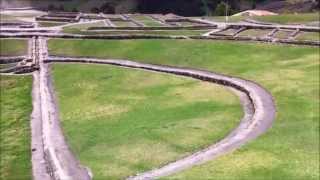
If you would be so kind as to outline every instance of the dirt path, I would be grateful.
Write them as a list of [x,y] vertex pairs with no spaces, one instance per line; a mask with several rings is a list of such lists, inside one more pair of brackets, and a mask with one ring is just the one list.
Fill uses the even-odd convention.
[[[42,38],[37,39],[35,52],[37,52],[34,56],[39,63],[40,71],[34,72],[33,102],[34,108],[32,116],[32,132],[34,132],[32,138],[32,144],[39,150],[32,154],[33,174],[34,179],[38,180],[47,179],[56,179],[67,180],[71,179],[80,180],[86,180],[91,179],[86,168],[81,166],[72,153],[64,137],[60,125],[59,116],[51,80],[49,65],[44,63],[43,60],[47,58],[47,53],[46,40]],[[49,173],[51,177],[48,176]]]
[[276,109],[271,95],[263,88],[256,83],[238,78],[226,76],[219,74],[206,71],[183,68],[173,67],[158,65],[145,64],[127,60],[98,59],[88,58],[58,57],[49,57],[46,62],[56,62],[79,63],[86,63],[107,64],[131,68],[145,69],[145,70],[161,72],[184,76],[220,84],[229,88],[232,88],[240,98],[244,109],[245,115],[238,127],[233,130],[227,137],[205,149],[199,151],[191,155],[159,168],[139,174],[127,179],[134,180],[141,180],[154,179],[170,175],[214,159],[238,148],[267,131],[271,126],[276,114]]
[[39,86],[39,72],[34,72],[33,75],[33,88],[32,93],[33,105],[33,109],[31,117],[31,137],[32,159],[32,169],[33,179],[36,180],[49,180],[51,179],[44,156],[44,148],[42,136],[42,127],[41,112],[41,108]]

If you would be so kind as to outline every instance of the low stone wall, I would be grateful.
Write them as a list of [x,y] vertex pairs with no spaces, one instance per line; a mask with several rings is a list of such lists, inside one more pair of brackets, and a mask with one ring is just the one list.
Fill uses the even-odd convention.
[[299,26],[281,25],[259,25],[238,23],[229,23],[228,26],[230,28],[238,29],[244,27],[246,27],[248,29],[278,29],[291,30],[295,30],[299,29],[300,31],[313,32],[320,32],[320,28],[319,27],[303,26]]
[[288,44],[301,45],[316,46],[320,46],[320,41],[307,41],[303,40],[283,39],[279,39],[260,37],[248,37],[236,36],[238,37],[230,36],[181,36],[159,35],[79,35],[69,34],[41,33],[18,33],[20,34],[14,33],[0,33],[0,38],[31,38],[35,36],[39,36],[51,38],[55,38],[78,39],[113,39],[117,40],[134,39],[192,39],[215,40],[219,40],[242,41],[262,42],[273,43],[279,43]]
[[36,21],[48,21],[63,22],[75,22],[79,21],[75,18],[58,17],[47,16],[46,15],[44,16],[36,17]]
[[25,57],[27,56],[14,56],[8,57],[0,56],[0,64],[5,64],[16,63],[21,61],[27,58]]
[[38,70],[35,66],[18,66],[20,65],[4,69],[0,69],[0,73],[4,73],[2,74],[8,73],[21,74],[33,72],[33,71]]
[[42,29],[0,29],[0,37],[2,33],[19,33],[17,34],[26,33],[49,33],[53,32],[52,30]]
[[55,17],[70,18],[76,18],[77,17],[79,13],[72,14],[64,13],[59,13],[49,12],[48,15],[50,17]]
[[2,22],[1,24],[0,22],[0,27],[2,27],[2,28],[7,26],[8,27],[13,27],[28,28],[33,28],[36,26],[32,23],[25,23],[9,22]]
[[164,21],[170,23],[174,22],[172,23],[181,22],[187,22],[200,24],[207,25],[212,25],[205,22],[193,19],[187,18],[178,18],[176,19],[167,19]]
[[57,14],[72,15],[79,15],[80,13],[79,12],[75,12],[63,11],[49,11],[49,14]]
[[310,41],[302,40],[284,39],[267,38],[261,37],[245,37],[239,36],[235,37],[231,36],[213,36],[215,37],[207,36],[189,36],[190,39],[196,39],[221,40],[241,41],[247,41],[258,42],[277,43],[285,44],[300,45],[316,46],[320,46],[320,42],[318,41]]
[[99,20],[103,20],[107,18],[100,16],[86,15],[82,15],[81,18],[84,19],[88,19],[93,20],[91,19]]

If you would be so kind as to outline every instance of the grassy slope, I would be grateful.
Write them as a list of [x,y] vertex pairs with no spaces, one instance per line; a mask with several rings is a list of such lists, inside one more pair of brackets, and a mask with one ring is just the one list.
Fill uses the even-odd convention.
[[301,40],[313,40],[320,41],[320,33],[314,32],[307,32],[303,33],[298,34],[297,38],[296,36],[296,39]]
[[240,33],[239,36],[250,36],[259,37],[263,37],[267,35],[269,33],[270,33],[271,30],[260,30],[248,29],[250,30],[246,30]]
[[63,32],[68,33],[81,33],[82,30],[86,30],[90,27],[103,27],[105,26],[104,22],[100,21],[96,22],[88,23],[81,24],[78,24],[67,26],[63,28]]
[[[117,30],[93,31],[81,31],[83,30],[87,30],[87,28],[92,27],[103,27],[106,25],[102,22],[98,22],[96,23],[91,23],[79,25],[75,25],[64,27],[63,32],[68,33],[80,34],[91,35],[103,34],[107,35],[132,34],[138,34],[157,35],[200,35],[206,32],[208,32],[204,30],[174,30],[154,31],[147,31],[149,30],[143,31],[135,31]],[[127,22],[117,21],[112,21],[118,26],[132,26],[132,23],[131,25]],[[152,21],[151,18],[150,21]]]
[[52,22],[42,21],[38,21],[39,28],[40,27],[51,27],[65,25],[66,23]]
[[31,84],[32,79],[30,76],[26,77],[16,77],[0,76],[0,85],[1,98],[0,105],[1,109],[0,120],[0,149],[1,153],[0,162],[0,179],[10,179],[15,180],[22,179],[24,180],[31,179],[31,165],[30,142],[30,128],[29,119],[32,108],[31,101]]
[[24,22],[19,20],[17,20],[19,19],[14,16],[7,15],[3,14],[0,14],[0,21],[1,23],[14,22]]
[[315,21],[319,21],[319,13],[304,13],[300,14],[284,14],[273,16],[259,16],[253,18],[260,21],[262,21],[275,23],[286,24],[299,23],[303,23]]
[[164,26],[158,22],[147,16],[141,15],[135,15],[133,16],[132,17],[132,18],[139,22],[140,22],[147,26],[155,27],[160,26]]
[[27,44],[28,44],[26,40],[14,39],[0,39],[0,56],[13,56],[26,55],[28,50]]
[[134,26],[132,27],[137,26],[131,22],[125,21],[111,21],[115,26],[124,27],[131,27]]
[[161,74],[97,65],[68,65],[56,64],[53,70],[55,86],[58,94],[63,126],[65,132],[73,149],[80,158],[83,164],[91,168],[96,179],[120,179],[167,163],[215,142],[223,137],[238,124],[242,114],[238,98],[219,86],[184,78]]
[[[247,18],[248,18],[260,21],[267,22],[275,23],[286,24],[305,23],[315,21],[319,21],[319,14],[317,13],[302,13],[300,14],[283,14],[271,16],[254,16],[250,17],[242,16],[230,16],[228,20],[231,22],[238,22]],[[211,17],[206,17],[206,18],[214,21],[223,22],[225,21],[225,17],[223,16],[215,16]]]
[[150,63],[195,67],[238,76],[256,81],[268,89],[274,95],[278,113],[274,126],[269,132],[248,145],[233,153],[219,159],[176,176],[182,178],[194,179],[200,176],[204,178],[215,177],[219,179],[319,179],[319,173],[319,98],[319,48],[279,45],[257,44],[234,42],[180,40],[168,40],[104,41],[83,41],[51,40],[49,44],[51,54],[60,54],[133,59]]

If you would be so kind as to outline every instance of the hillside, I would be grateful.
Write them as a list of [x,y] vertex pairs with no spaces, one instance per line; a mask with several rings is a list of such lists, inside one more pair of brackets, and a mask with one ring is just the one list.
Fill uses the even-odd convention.
[[[138,13],[136,12],[145,13],[173,13],[185,16],[221,15],[225,15],[225,6],[222,2],[222,0],[1,0],[1,8],[24,7],[32,7],[44,10],[74,11],[91,12],[96,12],[94,13],[102,12],[111,14],[116,13]],[[286,13],[305,12],[316,11],[320,1],[314,0],[289,0],[277,1],[273,0],[269,1],[263,0],[229,0],[230,14],[249,9],[261,9],[273,11],[275,12]]]

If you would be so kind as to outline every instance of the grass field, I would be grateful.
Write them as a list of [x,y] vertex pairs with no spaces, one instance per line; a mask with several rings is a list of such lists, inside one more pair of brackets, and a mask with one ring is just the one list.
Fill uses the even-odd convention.
[[29,121],[32,108],[31,99],[31,84],[32,79],[30,76],[26,77],[16,77],[0,76],[0,95],[1,99],[0,104],[1,109],[0,118],[0,150],[1,154],[0,159],[0,179],[7,180],[26,180],[31,179],[30,134],[30,125]]
[[127,21],[112,21],[113,24],[120,27],[135,27],[136,25],[131,22]]
[[17,65],[17,63],[10,63],[8,64],[0,64],[0,69],[4,69],[13,67]]
[[319,13],[303,13],[299,14],[284,14],[272,16],[257,16],[253,18],[260,21],[275,23],[286,24],[294,24],[305,23],[315,21],[319,21]]
[[267,35],[271,30],[262,30],[248,29],[250,30],[246,30],[240,33],[239,36],[248,36],[259,37],[263,37]]
[[50,27],[59,26],[67,24],[67,23],[54,22],[40,21],[38,23],[39,27]]
[[215,142],[223,137],[237,125],[242,116],[242,110],[238,98],[223,87],[190,79],[168,75],[143,71],[118,68],[105,65],[75,65],[55,64],[53,72],[55,87],[58,96],[63,128],[73,149],[83,164],[91,168],[95,179],[122,179],[128,176],[163,165],[197,150],[201,149]]
[[189,179],[205,178],[226,179],[275,179],[300,180],[304,179],[313,180],[319,179],[319,69],[319,48],[249,43],[212,41],[176,40],[138,40],[110,41],[88,40],[84,41],[78,40],[74,41],[66,40],[49,40],[49,46],[51,54],[74,56],[91,56],[98,57],[130,59],[149,63],[201,68],[226,74],[233,75],[256,81],[269,90],[275,98],[278,113],[277,118],[271,130],[261,137],[240,149],[219,159],[176,175],[170,178]]
[[304,33],[298,34],[296,38],[296,39],[301,40],[310,40],[315,41],[313,40],[320,41],[320,33],[318,32],[306,32]]
[[1,23],[14,22],[24,22],[20,20],[17,20],[19,19],[15,17],[10,15],[0,14],[0,21]]
[[[306,23],[315,21],[319,21],[319,14],[317,13],[303,13],[299,14],[283,14],[271,16],[254,16],[250,17],[244,16],[229,16],[228,18],[229,22],[239,22],[248,18],[264,22],[276,23],[283,24],[293,24]],[[224,22],[225,20],[225,16],[214,16],[210,17],[204,17],[207,19],[214,21],[220,22]]]
[[131,16],[133,19],[144,24],[146,26],[154,27],[163,26],[163,25],[158,22],[154,20],[150,17],[143,15],[135,15]]
[[100,21],[96,22],[95,22],[80,24],[76,24],[64,27],[63,30],[64,33],[81,33],[82,30],[86,30],[90,27],[103,27],[105,26],[104,22]]
[[274,34],[274,38],[284,39],[288,39],[290,34],[293,32],[287,31],[280,31],[282,30],[278,31]]
[[26,55],[28,50],[28,44],[27,40],[15,39],[0,39],[0,56],[13,56]]

